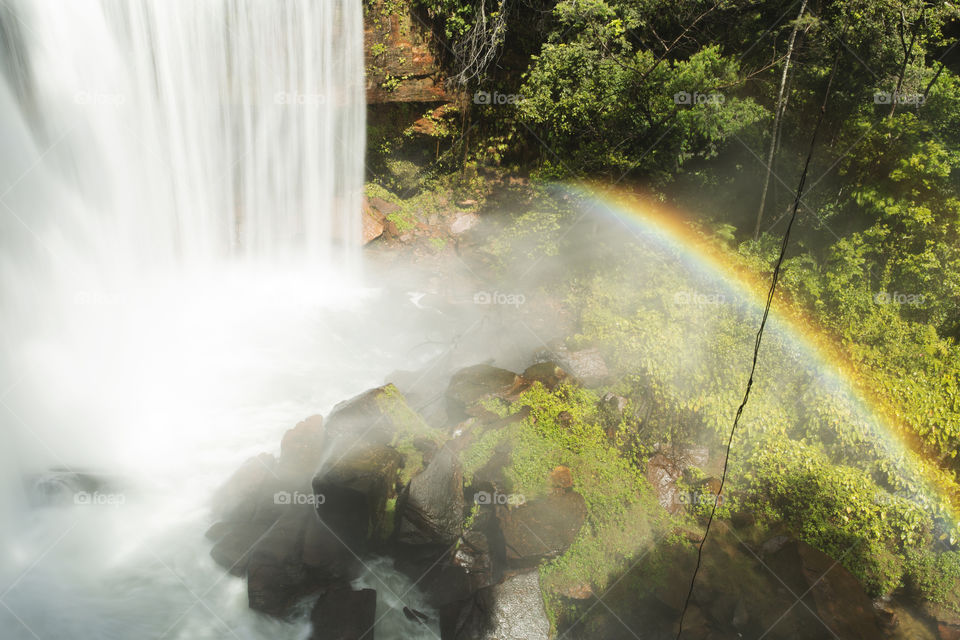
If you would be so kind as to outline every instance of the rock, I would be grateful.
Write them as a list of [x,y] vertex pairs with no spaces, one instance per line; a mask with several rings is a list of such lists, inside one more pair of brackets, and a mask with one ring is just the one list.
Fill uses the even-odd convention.
[[675,482],[682,476],[682,468],[661,452],[648,459],[646,477],[653,488],[659,502],[670,514],[676,514],[684,508],[684,499]]
[[609,376],[609,369],[599,351],[596,347],[573,352],[567,352],[561,361],[561,365],[574,376],[582,382],[584,386],[591,387],[600,386]]
[[313,491],[318,497],[316,508],[317,514],[343,544],[356,554],[364,552],[372,538],[385,531],[385,512],[387,499],[393,496],[403,458],[397,451],[388,446],[362,446],[350,450],[343,458],[331,460],[313,479]]
[[573,487],[573,479],[572,474],[569,468],[563,465],[559,465],[552,470],[550,476],[550,480],[551,484],[557,492],[562,492]]
[[484,399],[494,397],[506,398],[517,389],[522,379],[512,372],[485,364],[481,364],[462,369],[452,376],[446,395],[448,416],[452,419],[464,419],[472,415],[486,415],[486,411],[475,405]]
[[449,232],[454,235],[459,235],[464,233],[475,227],[480,222],[480,218],[477,214],[468,212],[459,212],[453,216],[449,226]]
[[311,505],[278,505],[282,511],[279,517],[254,544],[247,555],[246,565],[248,600],[250,608],[261,612],[280,617],[288,615],[295,604],[332,580],[335,576],[329,575],[324,579],[314,580],[303,560],[304,537],[308,522],[315,517]]
[[586,518],[586,504],[582,497],[574,491],[562,494],[556,494],[528,502],[519,507],[497,506],[496,515],[504,540],[507,562],[515,566],[530,566],[545,558],[555,557],[563,553],[577,536]]
[[326,431],[333,440],[330,446],[337,456],[351,448],[361,446],[381,446],[390,444],[399,430],[404,429],[411,431],[428,429],[421,417],[408,406],[403,396],[394,385],[388,384],[367,391],[335,406],[327,420]]
[[529,367],[523,372],[522,377],[528,383],[539,382],[546,388],[551,390],[563,383],[568,383],[577,384],[578,382],[566,371],[556,363],[552,361],[547,361],[535,364]]
[[822,622],[828,626],[835,635],[844,638],[881,638],[881,626],[872,602],[857,579],[836,560],[800,541],[790,541],[765,560],[771,570],[788,584],[798,595],[805,594],[804,600]]
[[457,454],[446,446],[436,454],[424,471],[415,476],[401,495],[397,504],[398,521],[397,536],[399,541],[408,544],[450,544],[460,536],[464,515],[463,476]]
[[568,598],[581,600],[590,598],[594,593],[591,587],[588,583],[577,583],[568,585],[558,590],[559,594]]
[[383,235],[385,228],[385,220],[378,219],[369,208],[364,206],[361,219],[362,243],[367,244]]
[[311,640],[374,640],[373,628],[376,622],[376,606],[377,602],[376,591],[372,589],[352,590],[347,587],[329,591],[321,596],[315,603],[310,616],[312,627]]
[[548,640],[550,636],[550,627],[542,597],[538,572],[534,570],[509,577],[501,583],[481,590],[473,598],[447,606],[441,610],[441,640]]
[[323,448],[324,440],[323,417],[316,415],[308,418],[286,432],[281,440],[281,452],[279,462],[279,471],[297,478],[308,475],[312,476],[325,453]]
[[436,39],[430,27],[416,12],[415,4],[407,3],[393,3],[377,0],[365,6],[365,68],[369,70],[366,76],[366,91],[368,104],[392,102],[450,102],[457,96],[447,86],[441,66],[434,55],[440,44]]
[[78,471],[59,468],[55,468],[40,474],[25,477],[24,482],[27,498],[32,506],[65,506],[93,504],[95,499],[110,500],[110,504],[118,504],[118,500],[124,500],[120,479],[104,474],[88,471]]
[[541,593],[539,575],[536,570],[510,577],[500,584],[489,589],[493,606],[491,612],[491,631],[485,638],[503,640],[545,640],[549,638],[550,627]]
[[373,197],[368,200],[368,205],[377,218],[382,221],[382,218],[394,213],[400,209],[400,205],[379,197]]
[[453,563],[464,570],[471,578],[471,583],[477,588],[485,587],[495,582],[495,570],[493,556],[488,536],[480,531],[468,531],[464,535],[454,554]]

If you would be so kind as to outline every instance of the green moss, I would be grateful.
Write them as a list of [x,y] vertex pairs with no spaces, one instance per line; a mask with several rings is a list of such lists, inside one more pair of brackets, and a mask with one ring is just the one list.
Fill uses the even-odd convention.
[[597,397],[593,392],[576,387],[562,385],[551,391],[536,382],[511,405],[510,412],[515,413],[525,408],[530,411],[525,418],[495,431],[485,433],[467,450],[465,457],[471,469],[481,466],[501,441],[509,439],[512,459],[504,471],[511,492],[523,494],[528,501],[551,491],[550,475],[555,467],[562,465],[570,469],[573,479],[573,489],[583,496],[587,509],[587,520],[579,536],[562,556],[551,561],[542,568],[542,585],[549,594],[586,583],[601,591],[610,577],[652,544],[655,533],[668,526],[668,518],[657,503],[643,474],[610,444],[598,420]]
[[404,465],[400,473],[401,482],[405,484],[423,469],[423,453],[417,445],[417,440],[427,440],[440,447],[446,437],[439,431],[430,427],[417,412],[410,407],[403,396],[393,384],[387,384],[377,398],[378,406],[383,413],[390,417],[395,429],[395,434],[391,444],[403,457]]
[[387,219],[394,224],[398,232],[403,233],[413,230],[416,226],[416,221],[409,212],[402,209],[387,215]]

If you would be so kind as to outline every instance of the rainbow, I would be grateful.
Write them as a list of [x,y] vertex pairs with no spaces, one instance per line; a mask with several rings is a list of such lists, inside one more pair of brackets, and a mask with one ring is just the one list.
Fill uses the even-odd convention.
[[[785,297],[778,295],[772,309],[770,326],[787,337],[792,345],[814,364],[819,375],[845,397],[869,427],[884,456],[895,462],[907,484],[917,488],[910,491],[912,499],[950,530],[960,529],[960,486],[949,473],[924,457],[912,433],[896,416],[896,411],[888,400],[877,395],[862,379],[838,342],[811,317]],[[649,240],[679,256],[690,271],[716,281],[755,310],[758,325],[770,282],[756,275],[735,255],[708,234],[699,229],[690,217],[642,194],[624,189],[589,183],[563,186],[563,190],[599,215],[614,218]]]

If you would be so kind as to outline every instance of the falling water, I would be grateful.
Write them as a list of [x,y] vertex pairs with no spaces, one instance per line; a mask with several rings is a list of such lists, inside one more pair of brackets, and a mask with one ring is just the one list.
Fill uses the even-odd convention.
[[[359,218],[365,150],[362,0],[4,0],[0,5],[0,277],[0,624],[4,638],[299,638],[310,632],[306,624],[271,621],[247,610],[244,583],[214,566],[202,533],[209,524],[210,495],[247,456],[276,449],[285,428],[381,381],[388,371],[411,363],[403,342],[382,325],[401,320],[395,312],[370,311],[379,301],[359,271]],[[47,489],[88,470],[106,479],[104,504],[35,503],[38,481]],[[394,637],[414,637],[400,628]]]

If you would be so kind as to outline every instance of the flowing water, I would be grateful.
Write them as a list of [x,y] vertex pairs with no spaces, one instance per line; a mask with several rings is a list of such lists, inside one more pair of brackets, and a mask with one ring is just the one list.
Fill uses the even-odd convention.
[[[385,293],[367,288],[359,268],[359,220],[364,148],[363,28],[361,0],[6,0],[0,4],[0,112],[4,143],[0,158],[0,336],[3,362],[0,374],[0,626],[3,638],[295,638],[309,635],[308,623],[270,620],[247,610],[245,584],[214,565],[202,533],[210,523],[210,495],[245,458],[264,450],[275,452],[284,429],[376,383],[389,371],[431,354],[410,351],[426,330],[395,333],[404,317],[383,311]],[[401,616],[386,615],[377,637],[415,637]],[[379,562],[363,581],[407,589],[389,567]],[[95,488],[84,485],[85,472],[107,480]],[[382,589],[382,608],[389,609],[391,595]]]

